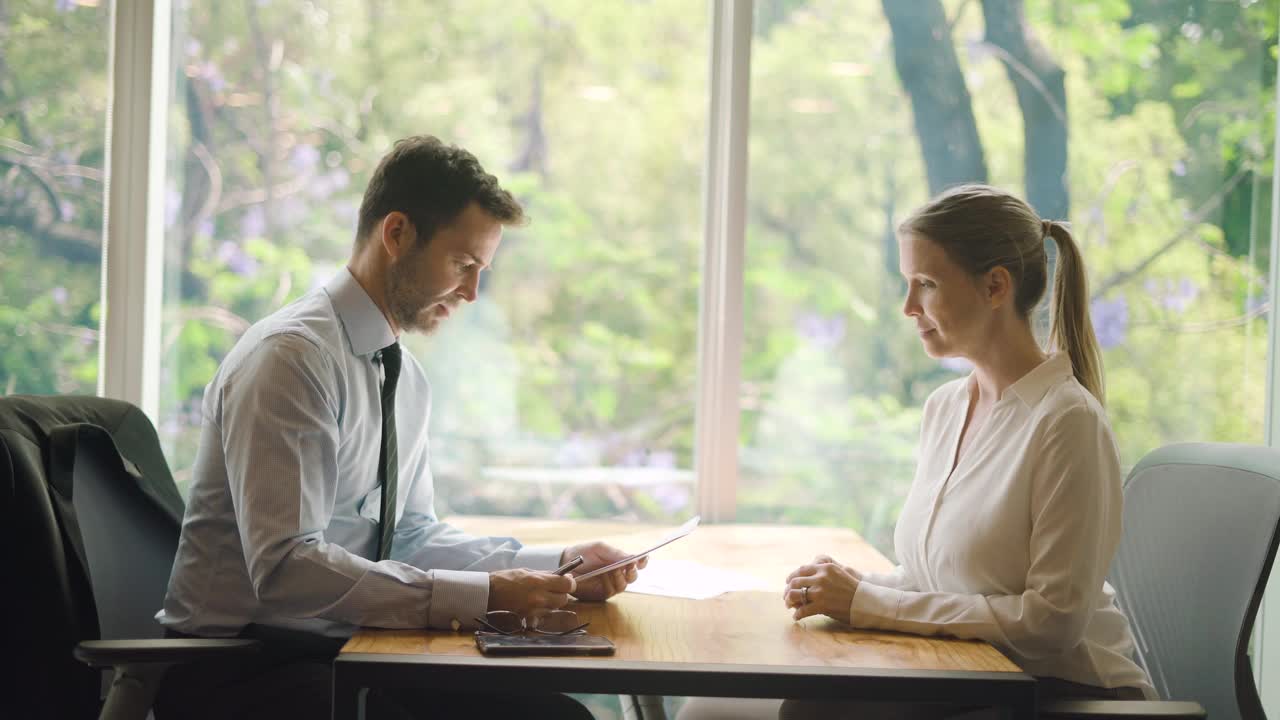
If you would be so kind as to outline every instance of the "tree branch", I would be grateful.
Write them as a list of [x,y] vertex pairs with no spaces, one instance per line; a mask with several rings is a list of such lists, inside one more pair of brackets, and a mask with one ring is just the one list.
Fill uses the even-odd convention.
[[1248,174],[1248,170],[1240,169],[1190,217],[1184,227],[1169,240],[1148,256],[1129,269],[1117,272],[1105,280],[1091,295],[1091,299],[1099,299],[1116,287],[1132,279],[1142,273],[1159,258],[1194,233],[1199,225],[1207,219],[1208,215],[1219,207],[1225,198]]

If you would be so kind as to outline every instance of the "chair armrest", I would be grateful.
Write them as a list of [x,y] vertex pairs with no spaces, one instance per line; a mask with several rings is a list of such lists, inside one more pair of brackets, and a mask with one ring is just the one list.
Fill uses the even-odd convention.
[[1119,720],[1205,720],[1207,711],[1198,703],[1187,701],[1063,700],[1040,703],[1037,714],[1042,718],[1051,718],[1055,720],[1103,720],[1110,717]]
[[261,644],[257,639],[155,639],[82,641],[74,650],[74,657],[92,667],[107,667],[125,665],[158,663],[171,664],[230,658],[259,650]]

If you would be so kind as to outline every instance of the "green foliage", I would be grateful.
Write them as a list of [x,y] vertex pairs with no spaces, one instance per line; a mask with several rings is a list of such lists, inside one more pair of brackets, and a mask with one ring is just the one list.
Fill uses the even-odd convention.
[[[445,512],[549,513],[546,496],[484,480],[487,467],[629,465],[693,467],[707,96],[708,12],[683,0],[428,3],[328,0],[315,3],[175,3],[174,86],[170,115],[161,430],[180,479],[193,463],[202,389],[243,328],[338,272],[350,249],[361,192],[377,159],[399,136],[430,132],[471,149],[527,206],[532,224],[509,231],[481,297],[433,337],[408,343],[433,382],[433,463]],[[964,369],[926,358],[901,308],[894,224],[926,197],[925,170],[881,4],[825,0],[759,0],[752,54],[739,518],[854,526],[884,550],[912,474],[921,404],[929,392]],[[1105,349],[1109,409],[1126,465],[1159,444],[1179,440],[1261,441],[1268,310],[1267,281],[1278,0],[1249,3],[1148,0],[1026,0],[1031,31],[1066,73],[1072,227],[1090,268],[1096,326]],[[0,388],[7,392],[93,392],[100,266],[93,259],[101,229],[106,11],[67,3],[9,2],[0,15],[0,338]],[[981,3],[945,2],[993,183],[1019,189],[1024,183],[1022,118],[1004,64],[985,42]],[[689,487],[615,493],[606,488],[581,493],[564,513],[665,519],[687,511]]]

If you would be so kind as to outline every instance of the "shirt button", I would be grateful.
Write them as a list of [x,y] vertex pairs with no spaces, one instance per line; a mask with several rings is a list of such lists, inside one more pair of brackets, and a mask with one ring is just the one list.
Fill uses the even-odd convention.
[[459,631],[461,628],[461,623],[457,618],[453,618],[450,623],[450,626],[453,631]]

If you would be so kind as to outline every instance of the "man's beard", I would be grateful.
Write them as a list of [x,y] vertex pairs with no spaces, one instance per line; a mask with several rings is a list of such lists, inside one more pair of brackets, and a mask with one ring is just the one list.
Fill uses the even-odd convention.
[[405,332],[414,331],[424,334],[432,333],[439,325],[441,318],[434,314],[424,315],[423,311],[441,301],[414,289],[397,264],[392,266],[389,271],[387,286],[387,300],[388,308],[397,325]]

